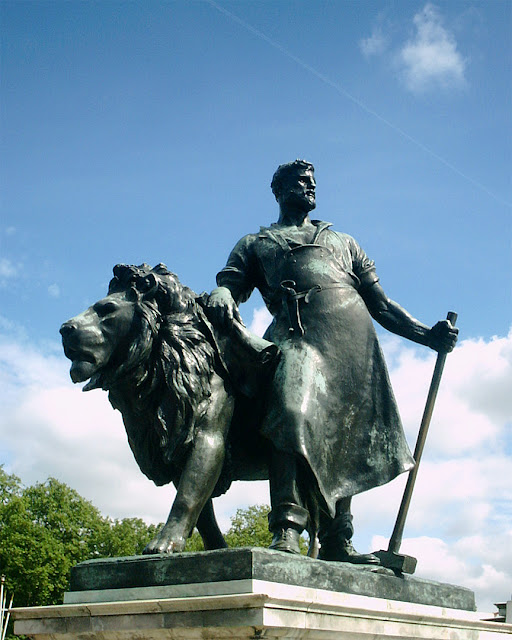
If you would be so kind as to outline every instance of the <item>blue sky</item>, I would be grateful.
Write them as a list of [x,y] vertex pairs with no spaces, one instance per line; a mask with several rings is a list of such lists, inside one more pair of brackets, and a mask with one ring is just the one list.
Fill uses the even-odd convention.
[[[443,517],[467,500],[478,479],[503,466],[502,476],[512,469],[509,384],[512,380],[511,293],[511,52],[511,0],[438,2],[396,1],[290,1],[54,2],[4,1],[0,6],[2,29],[0,278],[1,392],[6,403],[0,457],[28,483],[54,474],[79,489],[113,516],[142,515],[162,521],[161,501],[141,513],[116,510],[121,501],[79,474],[80,458],[65,461],[63,442],[88,430],[85,422],[73,421],[74,402],[98,421],[115,420],[99,391],[82,397],[66,378],[68,365],[60,353],[58,326],[105,294],[114,263],[164,262],[196,291],[210,290],[233,245],[241,236],[275,220],[278,211],[268,184],[277,165],[301,156],[316,166],[317,204],[315,216],[356,237],[376,263],[385,291],[429,325],[453,309],[459,313],[461,343],[446,381],[447,393],[438,410],[450,436],[434,438],[430,464],[467,464],[468,486],[444,506]],[[412,530],[417,541],[428,530],[430,554],[451,553],[453,575],[469,575],[461,549],[492,528],[496,547],[512,534],[510,483],[488,488],[477,515],[460,514],[459,527],[448,521],[442,531],[431,530],[435,514]],[[412,444],[426,393],[432,356],[400,341],[384,338],[395,388]],[[512,565],[501,558],[491,562],[483,550],[470,567],[483,603],[510,596]],[[377,529],[367,512],[379,512],[370,491],[359,545],[371,546],[371,535],[388,535],[392,522]],[[242,313],[255,330],[264,323],[260,299],[254,295]],[[483,448],[488,453],[489,468],[472,469]],[[12,423],[31,441],[24,451],[12,431]],[[220,509],[226,519],[238,504],[235,496]],[[111,468],[126,468],[131,459],[112,463],[117,447],[112,443]],[[134,468],[130,482],[144,492]]]

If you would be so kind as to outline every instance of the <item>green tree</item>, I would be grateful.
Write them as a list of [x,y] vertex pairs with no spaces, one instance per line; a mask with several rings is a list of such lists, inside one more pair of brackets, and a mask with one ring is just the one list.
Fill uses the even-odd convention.
[[[268,517],[269,507],[266,505],[251,506],[246,509],[238,509],[235,514],[231,519],[231,525],[229,530],[224,535],[228,547],[240,547],[247,546],[268,547],[271,541],[272,537],[268,530]],[[196,529],[187,541],[186,547],[186,551],[204,551],[204,546],[201,537]]]
[[254,505],[244,509],[237,509],[236,513],[231,519],[231,526],[225,536],[227,542],[229,547],[255,546],[256,547],[268,547],[272,540],[272,535],[268,529],[268,515],[270,508],[266,505]]
[[[15,594],[15,606],[30,606],[62,603],[63,593],[67,590],[70,570],[75,564],[91,558],[127,556],[140,554],[147,543],[154,537],[161,526],[149,525],[139,518],[116,520],[103,516],[95,506],[65,484],[51,477],[46,482],[24,487],[17,476],[7,474],[0,465],[0,573],[5,574],[7,591]],[[225,536],[228,547],[255,546],[268,547],[271,541],[267,518],[269,507],[264,504],[237,510],[231,521],[231,526]],[[187,551],[201,551],[204,545],[196,530],[187,543]],[[306,543],[302,540],[302,552],[306,552]]]
[[0,507],[0,565],[5,576],[8,588],[15,593],[17,606],[41,605],[59,602],[67,586],[69,572],[72,566],[83,560],[101,555],[101,542],[107,537],[109,525],[94,506],[69,487],[53,478],[25,489],[15,476],[9,476],[1,469],[0,482],[4,499]]
[[[244,546],[263,547],[268,548],[272,540],[272,534],[268,528],[268,514],[271,508],[267,505],[254,505],[244,509],[238,509],[235,514],[231,519],[231,526],[225,536],[226,541],[229,547],[239,547]],[[303,555],[307,554],[308,546],[305,539],[301,536],[300,541],[300,548]]]
[[2,465],[0,465],[0,506],[8,503],[10,499],[16,496],[20,496],[22,493],[22,487],[21,480],[13,474],[10,475],[5,472]]
[[154,538],[163,525],[149,525],[139,518],[126,518],[121,520],[110,520],[107,534],[100,551],[101,557],[117,557],[135,555],[141,554],[146,545]]
[[0,572],[6,575],[6,586],[10,593],[15,593],[15,606],[29,606],[61,603],[67,587],[71,567],[84,560],[102,557],[113,557],[139,554],[159,528],[136,518],[114,520],[103,516],[95,506],[65,484],[54,479],[25,488],[16,476],[7,474],[0,466]]
[[204,545],[201,537],[198,531],[195,529],[187,541],[185,549],[186,552],[195,552],[204,551]]

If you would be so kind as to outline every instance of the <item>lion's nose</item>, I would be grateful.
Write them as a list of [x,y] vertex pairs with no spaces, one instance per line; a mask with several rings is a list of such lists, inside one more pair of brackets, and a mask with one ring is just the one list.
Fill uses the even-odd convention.
[[63,323],[59,330],[60,334],[64,337],[68,336],[76,330],[76,325],[70,321]]

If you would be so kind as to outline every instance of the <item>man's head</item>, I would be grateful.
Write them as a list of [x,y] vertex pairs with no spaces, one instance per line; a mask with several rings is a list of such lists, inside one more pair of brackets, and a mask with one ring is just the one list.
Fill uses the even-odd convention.
[[314,179],[314,168],[312,164],[306,161],[298,159],[292,162],[280,165],[274,174],[271,185],[272,190],[276,199],[281,206],[288,202],[292,205],[309,211],[315,208],[315,191],[316,183]]

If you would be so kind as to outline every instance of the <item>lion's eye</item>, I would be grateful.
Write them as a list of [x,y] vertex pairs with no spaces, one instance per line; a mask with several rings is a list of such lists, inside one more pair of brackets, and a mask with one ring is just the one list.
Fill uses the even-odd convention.
[[118,307],[116,303],[112,301],[106,301],[108,302],[97,303],[94,307],[95,311],[97,312],[99,316],[104,316],[112,313],[116,311]]

